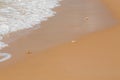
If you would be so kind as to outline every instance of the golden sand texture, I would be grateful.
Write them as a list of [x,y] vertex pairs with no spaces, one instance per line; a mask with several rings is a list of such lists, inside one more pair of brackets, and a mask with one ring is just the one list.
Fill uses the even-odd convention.
[[[81,37],[81,35],[85,34],[106,28],[113,26],[113,25],[115,22],[109,10],[97,0],[74,0],[76,1],[71,0],[61,1],[61,7],[59,7],[55,9],[57,13],[56,16],[51,18],[47,21],[42,23],[41,28],[34,31],[29,31],[31,32],[30,34],[28,30],[29,35],[26,35],[26,33],[24,33],[28,31],[23,31],[22,33],[24,34],[15,33],[18,34],[17,36],[25,35],[26,36],[24,36],[10,44],[11,45],[7,48],[3,50],[3,52],[7,52],[13,55],[12,59],[10,60],[15,60],[19,58],[24,57],[28,51],[32,52],[32,53],[36,54],[36,53],[51,47],[70,41],[70,42],[73,41],[73,40]],[[15,37],[13,35],[13,39],[9,38],[9,41],[12,41],[16,36]]]
[[[19,61],[15,64],[11,65],[8,66],[10,67],[1,68],[0,71],[0,80],[48,80],[120,80],[120,62],[119,64],[120,58],[120,48],[120,40],[119,36],[120,32],[120,28],[119,25],[117,25],[113,27],[106,30],[93,33],[90,34],[82,37],[83,38],[77,39],[71,40],[71,41],[52,48],[47,49],[49,50],[43,51],[39,50],[40,46],[39,45],[33,46],[30,45],[39,44],[34,42],[35,39],[38,43],[41,39],[42,38],[39,39],[37,34],[38,34],[37,30],[36,32],[29,35],[33,35],[29,38],[31,36],[21,38],[12,44],[11,45],[15,48],[12,48],[11,52],[18,53],[24,53],[28,47],[26,46],[30,46],[29,48],[33,53],[29,55],[29,54],[26,55],[24,60]],[[114,4],[114,2],[116,1],[114,0],[105,0],[104,4],[105,4],[110,7],[111,7],[111,11],[113,11],[114,15],[119,14],[118,10],[117,10],[120,6]],[[26,40],[26,45],[22,45],[20,44],[25,42]],[[74,26],[78,26],[76,25],[71,25],[71,27]],[[49,23],[45,25],[52,24],[53,23]],[[65,24],[61,25],[62,26],[66,26]],[[5,49],[9,51],[11,51],[9,49]],[[45,28],[42,29],[45,31]],[[46,43],[47,45],[47,41],[46,39]],[[79,0],[75,0],[78,1],[79,3]],[[113,3],[114,5],[114,7],[113,8]],[[27,40],[29,39],[30,41]],[[35,53],[37,54],[32,54]]]
[[120,5],[120,1],[118,0],[113,0],[115,1],[111,0],[100,0],[103,1],[105,3],[109,10],[110,9],[111,10],[113,14],[116,18],[120,19],[120,14],[119,16],[120,12],[120,7],[119,9]]

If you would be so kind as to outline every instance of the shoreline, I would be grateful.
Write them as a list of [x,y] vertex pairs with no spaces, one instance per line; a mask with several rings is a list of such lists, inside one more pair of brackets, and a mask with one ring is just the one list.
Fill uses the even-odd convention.
[[[12,43],[11,43],[9,47],[2,50],[4,52],[6,51],[11,53],[12,55],[13,53],[13,57],[16,56],[18,57],[14,59],[17,59],[19,56],[20,58],[26,56],[26,53],[29,51],[36,53],[36,51],[43,51],[48,48],[64,43],[71,41],[89,33],[99,31],[102,29],[108,28],[108,26],[111,26],[115,24],[115,21],[111,15],[107,9],[103,9],[106,8],[97,0],[98,1],[94,0],[89,1],[85,0],[86,1],[81,0],[82,2],[81,4],[80,1],[76,0],[76,2],[74,2],[72,0],[66,1],[61,1],[61,6],[54,9],[57,14],[54,16],[48,19],[48,21],[44,21],[40,26],[41,26],[40,28],[34,31],[31,30],[30,34],[28,31],[28,35],[24,36],[21,36],[20,39],[17,40]],[[87,17],[90,19],[88,20],[84,19]],[[33,47],[31,46],[34,46],[38,49],[36,49]],[[18,35],[21,35],[19,32],[18,33]],[[31,39],[35,39],[36,40],[31,40]],[[81,5],[78,4],[80,3]],[[73,10],[72,12],[70,11]],[[14,35],[13,38],[15,37]],[[21,45],[24,44],[26,45]],[[74,5],[75,3],[76,5]],[[26,29],[25,31],[27,31]],[[21,34],[23,35],[25,34]],[[18,46],[18,50],[17,48]],[[11,51],[10,49],[11,47]],[[97,11],[99,12],[96,12]],[[102,18],[103,17],[105,18]],[[39,36],[41,37],[38,37]],[[32,43],[34,44],[31,44]],[[16,54],[18,55],[15,55]]]
[[[19,54],[15,57],[23,57],[24,59],[17,62],[16,64],[10,65],[2,70],[0,69],[1,70],[0,75],[1,75],[0,79],[2,79],[7,80],[8,78],[12,80],[15,79],[20,80],[21,75],[24,79],[31,80],[35,79],[37,80],[41,79],[48,80],[60,80],[64,79],[69,80],[76,80],[80,79],[87,80],[93,80],[100,79],[104,80],[108,79],[111,80],[115,77],[120,79],[118,73],[117,75],[117,70],[119,74],[119,49],[120,45],[119,40],[120,42],[119,36],[118,38],[120,31],[119,33],[120,28],[115,26],[108,29],[89,34],[81,37],[80,29],[81,29],[81,25],[79,21],[81,21],[81,15],[78,14],[83,14],[85,14],[80,11],[77,11],[83,9],[79,7],[75,7],[83,4],[78,0],[75,1],[71,0],[67,0],[63,2],[62,1],[63,6],[56,8],[57,13],[55,17],[53,17],[46,22],[43,22],[41,26],[44,26],[39,29],[33,32],[26,36],[24,36],[16,41],[10,44],[10,47],[7,48],[2,51],[7,51],[13,53],[14,55]],[[114,22],[111,18],[105,17],[107,15],[105,11],[105,15],[98,14],[94,14],[96,18],[97,17],[98,21],[107,20],[106,24],[107,23]],[[107,26],[101,22],[98,26],[97,24],[88,24],[92,26],[95,25],[97,26],[97,28],[101,26],[104,28]],[[33,53],[31,54],[25,54],[29,49]],[[103,8],[95,7],[98,8],[93,10],[97,10],[101,9],[100,11],[101,13]],[[82,30],[86,32],[90,32],[82,27]],[[67,4],[71,2],[73,2],[71,3],[76,5]],[[70,42],[75,39],[75,42]],[[96,19],[92,17],[92,20]],[[87,16],[85,15],[84,15],[83,18]],[[85,26],[87,25],[83,24],[81,24]],[[75,38],[80,38],[81,39],[77,39]],[[13,61],[16,60],[15,58]],[[84,3],[85,0],[83,0]],[[72,12],[70,11],[73,10]],[[72,18],[73,20],[70,19]],[[57,33],[59,34],[54,34]],[[42,37],[37,37],[40,36]],[[26,45],[21,45],[24,44]],[[47,50],[42,50],[45,49]],[[7,73],[7,78],[6,76]]]
[[118,0],[115,0],[113,3],[113,0],[108,1],[110,0],[102,0],[100,1],[104,3],[102,4],[106,4],[106,8],[107,6],[109,10],[111,10],[112,15],[117,19],[120,20],[120,14],[119,16],[120,10],[118,7],[119,7],[119,3],[120,3]]
[[[1,21],[0,26],[0,50],[2,50],[4,48],[8,47],[8,44],[7,43],[9,43],[13,41],[19,37],[17,36],[19,36],[23,35],[22,31],[23,33],[24,31],[24,36],[26,31],[28,34],[28,30],[30,31],[32,29],[36,29],[32,27],[34,27],[34,25],[41,24],[42,21],[46,21],[49,17],[52,17],[56,14],[54,13],[56,12],[52,11],[55,7],[59,6],[59,1],[61,0],[56,0],[52,1],[52,2],[48,0],[47,2],[43,0],[44,1],[35,0],[37,1],[27,1],[27,2],[23,0],[24,1],[7,1],[1,0],[0,3],[1,3],[0,6],[1,4],[0,12],[1,16],[0,16],[1,18],[0,23]],[[8,53],[0,53],[0,63],[6,61],[10,59],[12,55]],[[9,38],[13,37],[13,39],[9,39]],[[3,41],[9,41],[6,43]],[[3,38],[7,38],[7,39],[3,39]],[[15,34],[20,34],[18,35]]]

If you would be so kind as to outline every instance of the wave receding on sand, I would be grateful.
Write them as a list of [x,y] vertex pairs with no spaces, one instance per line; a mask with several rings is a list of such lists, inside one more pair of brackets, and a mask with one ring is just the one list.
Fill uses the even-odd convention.
[[[2,41],[5,35],[9,35],[7,34],[11,33],[21,30],[32,28],[37,24],[39,24],[43,21],[46,21],[48,17],[50,17],[54,16],[55,12],[52,9],[55,7],[59,6],[59,1],[62,1],[60,0],[0,0],[0,50],[8,46],[8,44],[7,44]],[[0,57],[4,57],[0,59],[0,62],[3,62],[11,58],[12,57],[11,54],[7,53],[0,53]]]

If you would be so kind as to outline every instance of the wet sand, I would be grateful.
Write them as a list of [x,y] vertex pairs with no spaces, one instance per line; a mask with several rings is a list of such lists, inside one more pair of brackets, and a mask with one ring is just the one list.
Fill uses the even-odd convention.
[[[105,5],[109,7],[107,9],[97,2],[97,0],[81,0],[87,7],[86,9],[82,9],[86,6],[80,6],[80,0],[72,1],[74,0],[67,0],[62,2],[62,6],[55,10],[59,13],[56,16],[52,18],[48,21],[43,23],[41,29],[32,32],[28,35],[22,37],[9,45],[11,46],[3,50],[9,52],[13,54],[13,59],[4,63],[0,63],[2,67],[4,64],[4,68],[0,68],[0,79],[3,80],[9,80],[7,79],[14,80],[47,80],[81,80],[79,79],[86,80],[114,80],[112,79],[119,80],[120,78],[120,71],[119,67],[120,67],[119,61],[120,51],[120,46],[119,29],[120,31],[119,25],[114,26],[114,20],[111,14],[108,13],[111,13],[115,15],[118,19],[120,12],[117,12],[119,8],[115,9],[120,5],[117,5],[116,7],[115,0],[105,0],[103,1]],[[92,33],[82,36],[80,35],[95,31],[99,29],[100,31]],[[84,19],[86,16],[90,19],[85,22]],[[92,2],[89,6],[85,3],[88,2]],[[91,7],[88,7],[94,4],[92,3],[94,3],[98,4]],[[103,28],[108,28],[109,29],[102,30]],[[30,49],[30,54],[28,53],[29,51]],[[82,18],[81,20],[81,16],[82,14]],[[93,22],[97,22],[96,24]],[[69,4],[72,3],[73,5]],[[94,28],[90,28],[93,27],[94,25]],[[89,8],[90,10],[87,9]],[[93,10],[92,12],[90,11]]]

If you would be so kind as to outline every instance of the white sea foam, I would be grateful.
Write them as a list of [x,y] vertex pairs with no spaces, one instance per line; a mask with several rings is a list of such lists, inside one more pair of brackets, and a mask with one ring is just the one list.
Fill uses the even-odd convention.
[[[27,29],[31,28],[35,25],[41,23],[43,21],[47,20],[48,17],[54,16],[55,12],[51,10],[55,7],[58,6],[59,6],[59,1],[62,1],[60,0],[0,0],[0,49],[1,49],[5,47],[9,45],[3,42],[2,41],[4,36],[12,32],[15,32],[19,30]],[[10,58],[11,58],[10,54],[4,53],[0,53],[0,56],[2,56],[5,58],[0,59],[0,62],[2,62]]]
[[11,58],[11,54],[5,53],[0,53],[0,55],[2,58],[1,57],[0,62],[3,62]]

